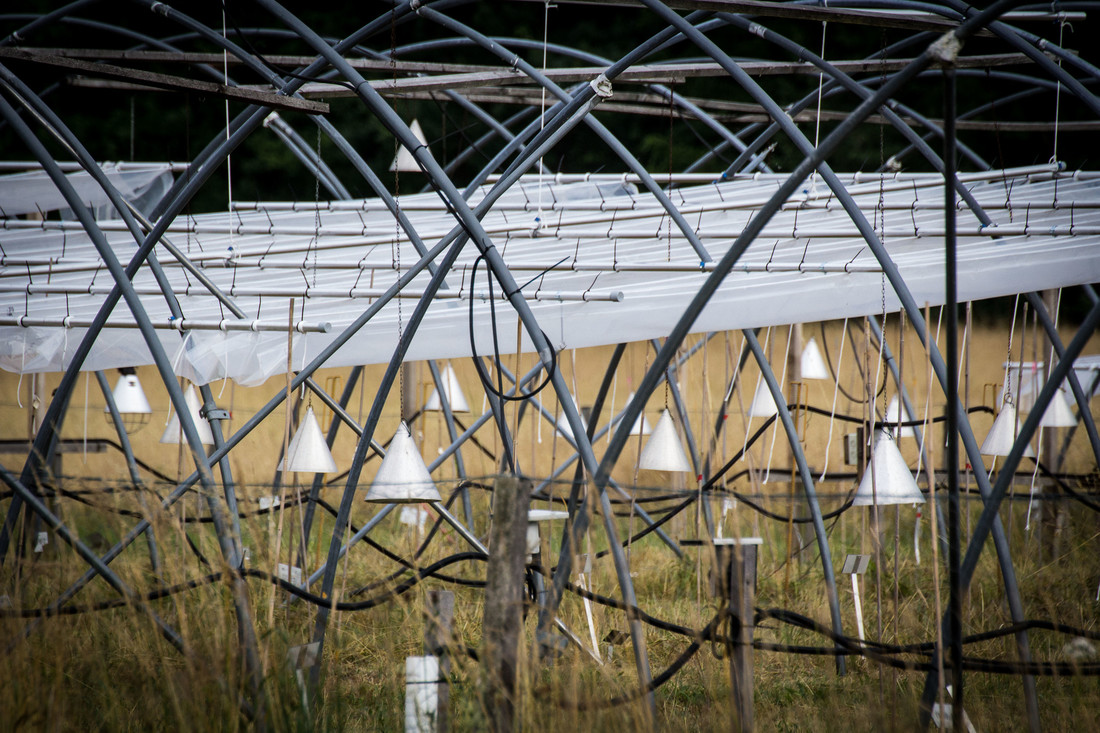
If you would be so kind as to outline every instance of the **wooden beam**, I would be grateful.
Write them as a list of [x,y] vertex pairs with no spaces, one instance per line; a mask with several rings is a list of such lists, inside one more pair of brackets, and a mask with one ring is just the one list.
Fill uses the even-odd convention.
[[[227,64],[231,66],[243,64],[244,60],[234,55],[228,54],[173,51],[127,50],[90,48],[79,49],[36,47],[32,49],[23,47],[38,53],[66,58],[87,59],[98,61],[125,61],[142,63],[170,63],[222,65]],[[506,67],[490,65],[458,64],[446,62],[394,61],[347,57],[343,60],[354,68],[389,73],[393,71],[400,73],[446,73],[499,70]],[[304,67],[316,61],[317,56],[273,54],[263,56],[261,61],[280,66]]]
[[33,63],[85,73],[98,77],[119,80],[137,85],[133,88],[156,88],[161,90],[190,92],[213,95],[250,104],[255,104],[276,109],[325,114],[329,113],[329,105],[321,102],[281,95],[253,87],[232,86],[105,64],[44,54],[25,49],[0,48],[0,58]]
[[[444,74],[406,78],[373,80],[368,83],[383,96],[403,96],[421,92],[458,91],[482,87],[533,85],[535,81],[530,77],[512,68],[498,70]],[[716,63],[686,63],[676,64],[635,66],[625,70],[614,80],[614,84],[682,83],[689,78],[726,76],[727,72]],[[741,63],[740,67],[751,76],[804,75],[818,75],[821,71],[810,63],[754,61]],[[914,59],[831,61],[834,67],[848,74],[887,73],[903,69]],[[988,68],[1030,63],[1022,53],[963,56],[957,59],[955,68]],[[589,81],[605,71],[605,67],[577,67],[542,70],[545,76],[556,83],[575,83]],[[298,92],[305,98],[334,98],[354,96],[354,92],[346,86],[327,82],[306,82]]]

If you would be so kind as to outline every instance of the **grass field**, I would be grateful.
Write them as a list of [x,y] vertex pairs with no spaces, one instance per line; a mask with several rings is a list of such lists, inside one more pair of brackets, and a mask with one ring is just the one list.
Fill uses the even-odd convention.
[[[36,620],[0,617],[0,642],[7,649],[0,673],[0,726],[7,730],[233,730],[246,727],[238,702],[247,689],[228,584],[224,577],[150,603],[149,608],[180,633],[189,651],[183,655],[162,639],[149,613],[129,606]],[[460,650],[481,644],[482,590],[428,578],[389,602],[367,610],[333,614],[328,633],[319,696],[304,710],[294,674],[285,663],[287,649],[310,640],[317,611],[256,577],[248,581],[264,676],[266,723],[277,730],[400,730],[404,721],[404,657],[422,653],[426,591],[446,587],[456,594],[451,712],[455,730],[483,730],[486,721],[478,697],[479,667]],[[657,720],[637,700],[606,708],[607,701],[637,692],[637,678],[629,642],[610,647],[601,641],[602,665],[572,646],[551,665],[522,664],[520,712],[524,730],[729,730],[731,718],[729,668],[720,648],[708,641],[657,691]],[[910,730],[925,675],[850,657],[847,676],[837,676],[833,658],[757,650],[754,676],[757,730]],[[941,556],[937,599],[928,504],[919,518],[913,506],[883,509],[877,536],[867,509],[851,509],[826,522],[836,570],[848,552],[875,556],[860,588],[867,636],[890,644],[932,641],[947,587]],[[1058,538],[1028,501],[1032,465],[1028,461],[1002,513],[1027,616],[1094,631],[1100,625],[1098,516],[1079,503],[1065,502]],[[84,541],[104,553],[169,485],[146,472],[147,492],[132,491],[119,453],[80,453],[79,441],[111,436],[94,377],[86,389],[82,379],[61,432],[78,450],[62,457],[64,498],[53,498],[53,507]],[[712,504],[726,536],[762,536],[757,607],[789,609],[827,625],[829,617],[821,565],[809,525],[799,525],[805,549],[789,558],[790,524],[765,518],[740,501],[724,507],[717,498]],[[759,374],[751,364],[734,390],[722,435],[714,436],[715,417],[742,344],[739,333],[711,338],[677,373],[696,440],[719,467],[762,422],[743,416]],[[241,495],[243,544],[251,550],[249,567],[269,571],[294,559],[301,510],[258,514],[260,497],[268,496],[285,429],[283,408],[231,452],[230,464]],[[152,570],[145,541],[138,539],[111,567],[139,593],[202,578],[222,567],[211,525],[190,521],[206,513],[201,496],[189,495],[174,508],[150,513],[162,563],[159,578]],[[629,546],[638,603],[648,614],[696,630],[706,625],[719,608],[708,592],[708,561],[693,549],[680,561],[652,534]],[[724,485],[782,516],[805,513],[800,487],[787,480],[788,451],[771,429],[736,466]],[[42,553],[0,568],[0,591],[16,609],[48,607],[87,567],[53,535]],[[1043,729],[1100,729],[1100,684],[1095,677],[1042,677],[1038,679]],[[818,490],[824,512],[839,508],[854,485],[840,449],[848,424],[810,413],[802,437],[816,479],[829,466]],[[966,677],[966,709],[979,731],[1026,728],[1020,678],[975,672]],[[968,404],[991,406],[1009,348],[1007,324],[979,327],[969,337],[969,360],[962,373]],[[859,369],[877,370],[878,351],[864,343],[861,321],[844,340],[839,322],[805,328],[804,337],[826,343],[845,392],[857,398],[868,393]],[[167,417],[165,393],[149,368],[138,372],[157,413],[133,439],[136,456],[170,479],[192,472],[182,451],[157,443]],[[995,630],[1011,622],[992,548],[984,553],[964,608],[966,633]],[[361,543],[341,563],[336,586],[344,600],[361,600],[384,594],[408,573],[372,587],[400,566]],[[942,413],[942,391],[928,403],[929,371],[917,337],[891,317],[885,332],[920,417]],[[541,426],[509,409],[521,470],[544,477],[572,453],[546,421]],[[613,475],[639,499],[694,489],[694,481],[635,469],[637,445],[632,440]],[[562,354],[561,367],[583,406],[592,404],[611,349]],[[31,379],[0,374],[4,438],[26,438]],[[238,428],[286,382],[278,377],[259,388],[211,385]],[[463,451],[467,473],[488,485],[498,469],[499,441],[488,424]],[[621,364],[611,404],[620,410],[653,356],[644,344],[632,344]],[[412,558],[422,537],[393,514],[369,536],[405,559]],[[646,640],[655,676],[683,653],[691,639],[648,626]],[[840,415],[862,415],[866,406],[838,392],[828,382],[807,382],[806,403]],[[828,647],[825,637],[768,619],[755,631],[758,642]],[[1062,470],[1095,488],[1096,466],[1082,430],[1071,441]],[[428,413],[413,425],[426,459],[436,456],[447,435],[438,413]],[[454,531],[444,529],[413,562],[421,567],[469,548]],[[1035,660],[1066,661],[1066,635],[1036,630],[1030,638]],[[306,571],[316,568],[327,549],[333,518],[321,511],[306,556]],[[620,595],[609,557],[596,560],[587,582],[596,594]],[[347,409],[357,420],[365,415],[382,369],[371,366]],[[583,601],[567,593],[560,617],[586,641],[590,636]],[[627,628],[623,613],[594,603],[592,610],[596,637]],[[1015,660],[1012,636],[968,646],[970,656]],[[1016,328],[1012,359],[1045,358],[1032,330]],[[119,597],[98,578],[71,602],[92,607]],[[847,576],[838,578],[844,633],[855,635],[853,596]],[[699,520],[693,510],[667,524],[673,538],[698,536]],[[454,363],[475,416],[482,400],[471,368]],[[475,534],[487,536],[488,490],[474,488]],[[788,331],[760,335],[775,365],[785,358]],[[971,492],[963,503],[962,535],[967,539],[982,505]],[[461,578],[484,578],[484,563],[466,560],[442,571]],[[349,465],[355,441],[343,430],[333,451],[341,471]],[[389,439],[400,417],[396,389],[377,435]],[[616,523],[621,538],[643,527],[626,502]],[[435,472],[445,496],[455,485],[455,466],[448,461]],[[652,424],[668,398],[661,387],[648,402],[647,417]],[[602,530],[592,530],[582,551],[597,553],[608,546]],[[358,528],[379,509],[356,501],[351,522]],[[993,415],[975,411],[971,422],[980,443]],[[333,392],[346,375],[333,369],[316,378]],[[942,426],[936,425],[928,442],[942,466]],[[507,368],[524,373],[535,357],[510,355]],[[912,467],[918,462],[915,441],[902,438],[900,448]],[[334,479],[322,498],[338,504],[344,482]],[[525,660],[533,648],[533,612],[526,622]],[[879,412],[893,393],[893,381],[874,401]],[[23,456],[9,455],[2,464],[17,473]],[[557,550],[561,522],[554,523],[548,545]],[[364,469],[361,492],[378,464],[375,459]],[[658,517],[664,503],[642,504]],[[550,491],[559,498],[569,489],[563,482]],[[428,390],[414,382],[419,404]],[[1096,338],[1085,353],[1100,353]]]

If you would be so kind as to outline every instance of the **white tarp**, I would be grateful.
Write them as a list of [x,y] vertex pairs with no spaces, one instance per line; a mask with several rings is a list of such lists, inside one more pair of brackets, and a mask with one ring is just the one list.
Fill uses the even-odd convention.
[[[0,216],[10,217],[62,210],[71,218],[67,201],[43,170],[25,172],[0,176]],[[102,169],[108,180],[124,198],[137,205],[139,210],[146,211],[152,207],[142,205],[146,199],[151,199],[154,204],[170,187],[172,180],[171,166],[167,164],[125,164],[105,163]],[[118,218],[102,187],[85,171],[66,173],[66,178],[82,201],[97,213],[98,218]]]
[[[188,322],[204,328],[186,334],[168,329],[170,311],[147,266],[133,280],[179,374],[204,382],[226,377],[251,385],[285,369],[289,302],[294,297],[293,321],[307,329],[329,324],[327,333],[294,333],[294,368],[307,364],[420,257],[378,201],[257,203],[174,222],[167,236],[247,314],[240,331],[237,319],[163,249],[157,251]],[[583,347],[666,336],[707,276],[699,256],[650,196],[623,179],[593,176],[591,181],[567,182],[529,177],[505,195],[482,221],[554,347]],[[882,312],[897,310],[900,303],[854,224],[821,182],[798,193],[754,241],[692,327],[695,332],[807,322]],[[1057,174],[1047,167],[969,175],[963,181],[996,225],[987,229],[964,207],[958,211],[959,301],[1100,281],[1100,173]],[[73,223],[0,220],[0,367],[13,371],[63,370],[113,282],[85,234]],[[853,174],[842,177],[869,222],[875,227],[918,304],[944,302],[942,180],[931,174]],[[409,359],[462,357],[470,354],[469,297],[472,288],[477,351],[483,355],[492,349],[485,265],[471,285],[476,249],[467,243],[413,339]],[[761,174],[675,189],[671,196],[714,260],[718,260],[784,177]],[[429,279],[425,270],[406,289],[400,307],[392,300],[328,361],[329,366],[387,362]],[[147,364],[152,361],[125,303],[118,304],[84,369]],[[402,196],[401,204],[426,246],[432,247],[456,224],[436,196]],[[509,304],[497,300],[496,323],[502,352],[515,351],[516,319]],[[137,246],[119,222],[101,222],[117,256],[125,263]]]

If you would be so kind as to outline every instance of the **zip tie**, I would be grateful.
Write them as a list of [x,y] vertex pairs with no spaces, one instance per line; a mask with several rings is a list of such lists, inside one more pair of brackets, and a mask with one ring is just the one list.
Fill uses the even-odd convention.
[[612,85],[609,79],[602,73],[589,83],[596,96],[602,99],[608,99],[612,97]]

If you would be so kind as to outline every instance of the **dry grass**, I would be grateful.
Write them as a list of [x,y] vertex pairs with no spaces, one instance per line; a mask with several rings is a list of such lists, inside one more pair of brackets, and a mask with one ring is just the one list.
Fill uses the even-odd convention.
[[[237,709],[240,695],[247,693],[228,585],[220,581],[150,604],[157,614],[181,633],[192,653],[184,657],[162,639],[150,617],[130,607],[41,620],[21,642],[27,620],[0,618],[0,643],[10,646],[0,670],[0,727],[7,730],[238,729],[246,726]],[[480,644],[481,591],[431,580],[377,609],[335,614],[329,629],[322,680],[323,702],[306,713],[284,655],[311,636],[316,610],[251,578],[250,597],[264,665],[267,721],[273,729],[399,730],[403,724],[404,658],[422,650],[424,594],[428,588],[449,587],[456,593],[455,636],[460,646]],[[728,664],[707,644],[657,693],[657,720],[636,702],[607,709],[576,709],[634,691],[637,679],[629,644],[614,647],[603,666],[573,648],[550,665],[525,665],[520,706],[524,727],[554,730],[727,730],[730,719]],[[757,651],[755,672],[757,729],[806,731],[907,729],[911,726],[924,677],[851,658],[847,676],[836,676],[833,659]],[[1100,566],[1095,550],[1100,524],[1084,507],[1070,505],[1059,557],[1040,561],[1039,522],[1025,530],[1027,503],[1021,499],[1002,510],[1028,615],[1096,630],[1100,614],[1095,598]],[[913,547],[914,510],[884,511],[881,550],[861,589],[868,634],[877,640],[881,605],[882,641],[932,640],[937,613],[932,576],[932,549],[926,507],[918,566]],[[725,518],[724,533],[763,536],[757,606],[788,608],[826,623],[829,615],[815,546],[787,565],[787,525],[759,518],[740,503]],[[693,553],[680,562],[652,535],[630,547],[640,605],[651,614],[695,629],[704,626],[717,608],[707,593],[706,566]],[[129,530],[134,521],[117,510],[140,510],[135,493],[114,491],[127,475],[116,454],[65,455],[66,489],[89,492],[54,505],[81,537],[105,548]],[[111,566],[131,587],[143,591],[207,574],[184,540],[183,527],[216,569],[220,555],[209,524],[182,523],[202,508],[193,496],[152,518],[164,567],[160,580],[151,571],[146,546],[140,539]],[[0,571],[0,590],[20,609],[46,606],[85,569],[73,552],[53,538],[45,551],[20,565],[9,559]],[[709,442],[714,418],[700,419],[720,398],[741,338],[716,338],[680,372],[697,439]],[[1023,728],[1022,690],[1018,678],[973,673],[966,678],[967,709],[980,731]],[[1042,678],[1039,683],[1044,728],[1098,729],[1096,678]],[[253,513],[270,480],[284,428],[279,416],[243,442],[230,459],[246,510]],[[985,553],[967,603],[965,628],[971,632],[998,628],[1010,621],[992,551]],[[287,508],[280,552],[275,554],[276,518],[262,515],[243,520],[244,543],[252,550],[252,567],[267,569],[287,560],[297,536],[298,509]],[[478,665],[460,654],[454,660],[451,716],[457,730],[480,730],[486,724],[477,697]],[[969,400],[980,404],[983,384],[998,382],[1008,334],[985,328],[973,338]],[[543,476],[568,455],[564,443],[525,419],[516,433],[522,467]],[[837,567],[847,552],[875,552],[864,510],[852,510],[830,524],[830,548]],[[345,595],[394,571],[394,563],[362,545],[340,567],[337,584]],[[568,381],[576,376],[580,405],[592,403],[609,350],[595,349],[561,360]],[[170,476],[189,473],[178,454],[156,443],[166,414],[162,412],[135,439],[136,454]],[[282,383],[277,380],[251,391],[227,385],[221,401],[233,409],[233,426],[240,426]],[[742,476],[728,487],[761,497],[769,508],[785,514],[788,481],[776,471],[766,485]],[[688,639],[650,628],[646,640],[654,673],[659,673],[685,649]],[[619,410],[648,363],[645,349],[631,346],[616,385],[614,407]],[[905,381],[922,409],[928,375],[909,332],[904,349]],[[370,536],[404,556],[411,555],[417,539],[392,516]],[[823,638],[769,621],[756,632],[759,641],[826,646]],[[659,475],[634,475],[635,445],[631,445],[614,476],[623,483],[675,490]],[[811,462],[821,470],[830,421],[814,415],[804,437]],[[418,563],[424,565],[467,548],[452,531],[438,534]],[[718,443],[719,457],[739,449],[747,428],[736,406]],[[1064,636],[1036,631],[1031,642],[1036,659],[1059,660]],[[109,436],[94,383],[86,403],[88,437]],[[618,585],[608,557],[595,562],[592,590],[615,597]],[[435,414],[418,425],[424,453],[431,457],[445,434]],[[584,605],[567,594],[560,616],[587,641]],[[596,605],[593,610],[597,636],[626,627],[622,613]],[[331,530],[331,516],[320,514],[306,567],[315,568]],[[67,438],[83,437],[85,403],[80,389],[62,431]],[[971,654],[1008,660],[1016,656],[1011,639],[975,645]],[[1068,471],[1084,471],[1093,466],[1087,446],[1078,435],[1070,449]],[[474,447],[463,452],[471,475],[492,475],[496,465]],[[98,578],[73,601],[80,606],[118,596]],[[839,596],[846,633],[855,634],[851,588],[843,577]],[[851,484],[840,482],[819,487],[824,509],[836,507]],[[860,391],[850,344],[845,347],[844,387]],[[478,535],[487,530],[487,494],[474,491]],[[828,452],[830,471],[843,471],[839,425]],[[697,524],[693,514],[670,523],[672,536],[692,536]],[[829,409],[832,389],[811,383],[809,403]],[[345,432],[336,444],[337,463],[347,467],[354,444]],[[6,403],[0,411],[6,425],[22,426],[26,412]],[[445,572],[479,578],[483,565],[465,562]],[[780,361],[787,331],[778,329],[770,338],[774,360]],[[357,501],[351,521],[360,526],[376,509]],[[978,500],[966,501],[965,536],[981,509]],[[768,461],[770,435],[753,450],[755,466]],[[152,403],[165,402],[151,375],[143,380]],[[396,403],[377,432],[388,437],[396,422]],[[0,374],[1,393],[15,395],[17,378]],[[638,519],[618,521],[620,537],[642,528]],[[840,328],[832,323],[826,332],[836,361]],[[745,372],[743,402],[750,401],[756,370]],[[663,389],[650,400],[651,423],[664,402]],[[983,437],[992,418],[978,414],[973,429]],[[368,369],[365,411],[379,372]],[[475,394],[472,375],[459,370],[468,398]],[[593,531],[592,552],[607,547],[602,531]],[[857,413],[860,408],[839,397],[837,412]],[[528,617],[525,656],[533,648],[533,618]],[[786,451],[777,443],[771,463],[782,466]],[[341,484],[324,492],[331,504],[340,500]],[[489,426],[477,435],[495,451]],[[892,321],[886,333],[897,350],[896,326]],[[907,459],[916,460],[911,441],[902,444]],[[451,465],[439,469],[443,479],[455,476]],[[349,411],[359,413],[357,392]]]

